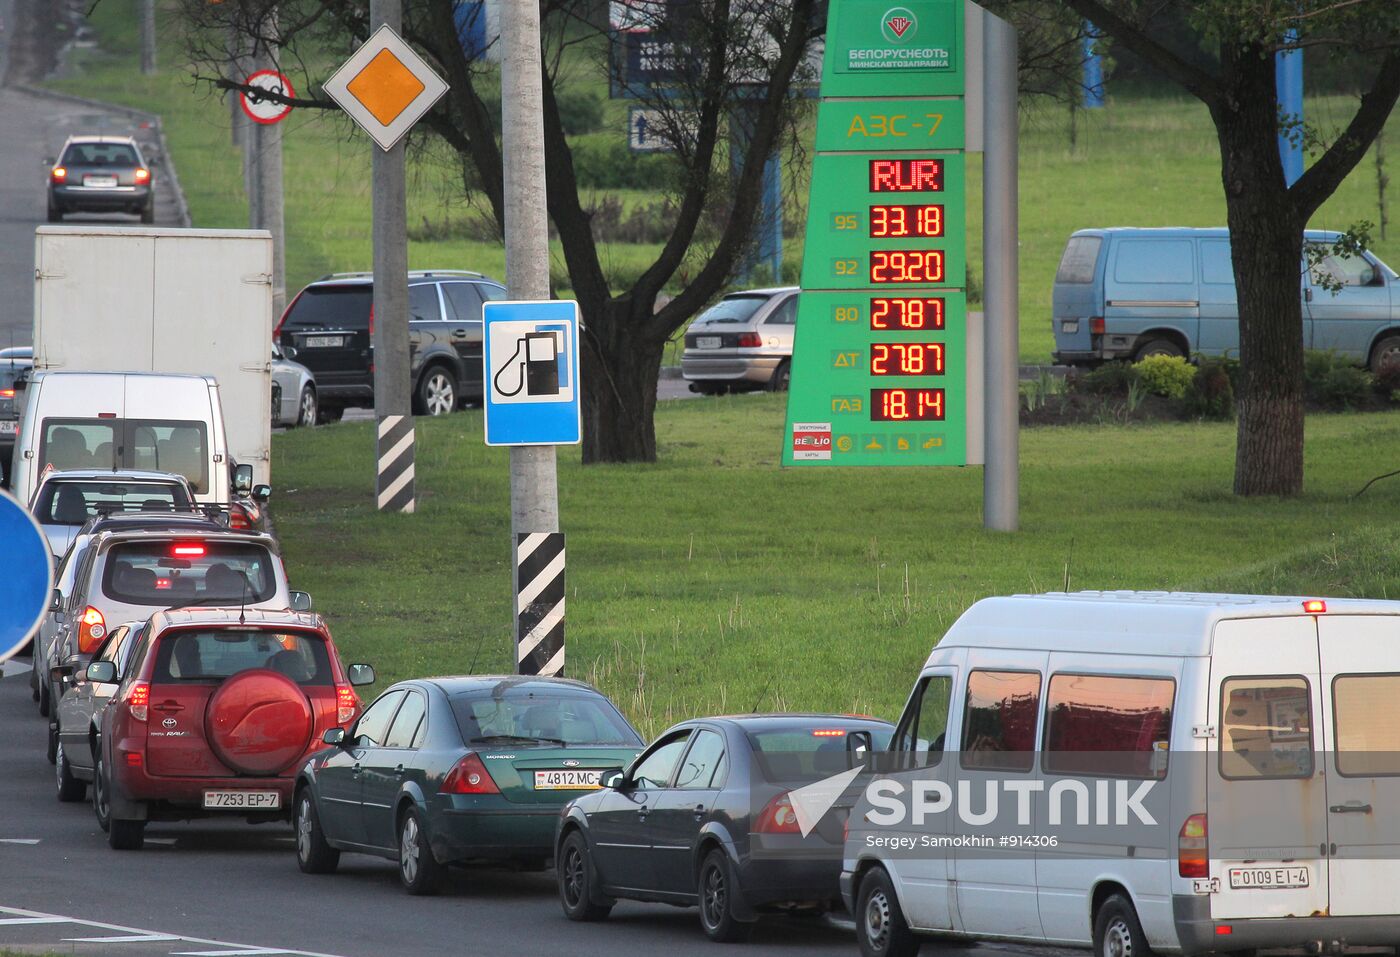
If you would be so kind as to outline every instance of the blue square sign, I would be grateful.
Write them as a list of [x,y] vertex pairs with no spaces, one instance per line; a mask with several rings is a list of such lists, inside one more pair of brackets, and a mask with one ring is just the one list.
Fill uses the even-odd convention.
[[581,412],[579,383],[578,302],[567,300],[537,301],[496,301],[483,304],[484,336],[483,340],[485,439],[487,446],[572,445],[581,442]]

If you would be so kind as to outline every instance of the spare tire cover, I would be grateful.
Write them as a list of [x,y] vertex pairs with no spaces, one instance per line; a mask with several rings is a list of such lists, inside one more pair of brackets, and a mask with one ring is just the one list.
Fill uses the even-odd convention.
[[271,775],[286,769],[305,754],[313,730],[314,718],[309,700],[297,683],[284,675],[268,669],[250,669],[236,674],[225,681],[209,700],[205,717],[206,736],[215,755],[230,768],[244,774]]

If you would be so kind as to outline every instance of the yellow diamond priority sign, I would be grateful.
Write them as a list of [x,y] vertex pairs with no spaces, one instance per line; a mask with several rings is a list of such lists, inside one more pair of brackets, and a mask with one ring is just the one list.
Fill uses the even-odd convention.
[[341,67],[322,88],[339,105],[386,151],[392,148],[447,90],[448,86],[398,34],[388,26],[382,26]]

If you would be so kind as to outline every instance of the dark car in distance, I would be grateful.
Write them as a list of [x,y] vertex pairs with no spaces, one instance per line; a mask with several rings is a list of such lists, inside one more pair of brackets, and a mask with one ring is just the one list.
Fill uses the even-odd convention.
[[8,489],[13,451],[17,434],[22,402],[22,391],[17,402],[16,381],[27,375],[32,366],[32,347],[0,348],[0,484]]
[[61,222],[65,214],[75,212],[122,212],[138,215],[144,225],[154,223],[155,196],[151,170],[134,138],[126,136],[85,135],[68,137],[56,162],[52,163],[49,174],[47,216],[49,222]]
[[[420,415],[443,415],[459,409],[465,401],[480,401],[483,394],[482,357],[482,304],[507,297],[503,285],[479,273],[460,270],[411,271],[409,275],[409,345],[413,413]],[[290,303],[274,331],[274,341],[289,350],[315,377],[322,421],[337,421],[346,407],[373,407],[373,285],[371,273],[330,274],[306,286]]]
[[743,940],[761,913],[779,911],[818,912],[841,907],[839,883],[847,815],[856,795],[841,795],[805,835],[790,795],[795,789],[853,768],[887,746],[894,728],[886,721],[851,716],[782,714],[703,718],[683,722],[664,732],[629,768],[604,775],[602,790],[575,799],[561,816],[556,843],[556,870],[563,912],[574,921],[603,920],[619,898],[698,907],[702,930],[716,941]]
[[449,865],[484,861],[539,868],[552,856],[555,825],[562,806],[578,793],[598,788],[602,772],[633,759],[643,740],[607,698],[588,684],[574,680],[523,676],[469,676],[404,681],[389,688],[366,709],[352,729],[333,729],[324,740],[334,746],[315,755],[298,777],[294,801],[298,865],[307,874],[335,871],[342,852],[359,852],[397,860],[402,884],[411,895],[437,892]]

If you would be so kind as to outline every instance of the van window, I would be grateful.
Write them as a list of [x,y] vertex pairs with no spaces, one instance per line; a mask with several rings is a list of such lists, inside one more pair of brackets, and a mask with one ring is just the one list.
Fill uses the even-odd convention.
[[1140,239],[1122,241],[1117,244],[1114,271],[1115,281],[1122,283],[1171,284],[1193,284],[1195,273],[1192,240]]
[[1062,256],[1055,279],[1055,283],[1074,284],[1087,284],[1093,281],[1097,262],[1103,239],[1096,236],[1071,237]]
[[156,542],[136,541],[118,542],[109,549],[103,575],[103,591],[109,598],[131,604],[166,607],[194,604],[233,606],[263,602],[272,598],[277,588],[273,554],[264,546],[250,543],[205,540],[186,542],[168,540]]
[[1345,776],[1387,776],[1400,775],[1400,682],[1400,675],[1391,674],[1338,675],[1332,686],[1336,759],[1338,772]]
[[951,699],[952,677],[945,675],[931,675],[923,681],[909,711],[898,729],[894,749],[914,756],[913,766],[934,766],[939,763],[946,748],[946,733]]
[[1170,734],[1174,684],[1173,679],[1069,674],[1054,674],[1050,679],[1047,692],[1044,770],[1050,774],[1103,775],[1145,778],[1165,776]]
[[1227,779],[1265,779],[1311,777],[1313,773],[1312,717],[1310,684],[1301,675],[1227,678],[1222,684],[1220,727],[1220,774]]
[[1203,240],[1200,245],[1202,260],[1201,268],[1202,282],[1210,284],[1231,285],[1235,283],[1230,242],[1226,240]]
[[170,472],[185,476],[196,493],[208,492],[208,441],[206,423],[196,420],[112,419],[68,419],[46,418],[43,422],[40,446],[40,470],[51,464],[54,469],[138,469]]
[[209,630],[167,632],[160,638],[153,667],[152,682],[159,683],[186,681],[199,682],[218,682],[246,670],[267,669],[283,675],[303,686],[322,686],[334,684],[326,644],[320,636],[307,633],[215,629]]
[[[1385,284],[1379,270],[1362,255],[1340,256],[1333,254],[1323,257],[1311,267],[1313,284],[1328,287],[1356,287]],[[1317,249],[1317,244],[1309,244],[1313,249]]]
[[1033,767],[1036,732],[1038,723],[1040,672],[978,671],[969,672],[963,731],[961,763],[964,768],[1015,771],[1028,771]]

